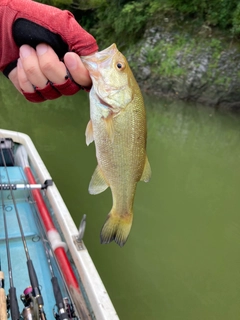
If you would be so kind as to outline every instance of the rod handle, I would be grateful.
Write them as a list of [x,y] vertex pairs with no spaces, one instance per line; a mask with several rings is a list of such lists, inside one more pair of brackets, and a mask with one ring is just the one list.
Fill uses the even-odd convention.
[[65,309],[65,305],[64,304],[63,299],[60,288],[59,286],[57,277],[53,276],[51,280],[53,288],[55,299],[58,310],[59,319],[62,320],[68,320],[69,318]]
[[5,290],[2,288],[0,288],[0,320],[7,320],[7,308],[6,299]]
[[7,304],[5,292],[4,287],[4,275],[3,271],[0,271],[0,320],[7,320]]
[[19,320],[20,318],[20,314],[19,309],[18,302],[16,294],[16,288],[14,287],[10,287],[9,291],[10,307],[11,319],[14,320]]
[[33,291],[34,296],[36,299],[40,309],[44,306],[43,300],[39,286],[39,285],[35,270],[31,259],[28,259],[27,262],[28,271],[31,284]]

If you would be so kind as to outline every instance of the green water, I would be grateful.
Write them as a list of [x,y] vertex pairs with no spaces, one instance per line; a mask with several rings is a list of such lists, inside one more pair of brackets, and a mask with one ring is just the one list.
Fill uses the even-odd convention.
[[96,165],[94,145],[86,146],[84,131],[89,118],[89,107],[87,94],[83,92],[74,96],[40,104],[32,104],[27,102],[10,86],[5,78],[0,77],[0,127],[24,132],[30,135],[60,191],[78,227],[82,214],[87,214],[87,228],[85,236],[85,242],[121,320],[143,320],[147,319],[172,320],[236,320],[240,318],[240,150],[240,117],[232,114],[224,114],[204,107],[160,100],[145,96],[148,119],[148,153],[153,173],[150,183],[139,183],[134,204],[134,224],[128,241],[122,249],[114,243],[110,245],[99,245],[99,232],[111,207],[111,195],[109,190],[97,196],[90,196],[87,191],[89,182]]

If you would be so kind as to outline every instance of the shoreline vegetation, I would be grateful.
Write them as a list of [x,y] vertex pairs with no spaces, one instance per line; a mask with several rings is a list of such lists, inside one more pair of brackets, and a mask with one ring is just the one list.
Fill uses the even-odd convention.
[[120,0],[46,0],[41,2],[71,11],[82,26],[96,38],[101,50],[115,42],[119,50],[123,52],[128,59],[131,67],[142,90],[150,94],[184,100],[197,102],[217,108],[221,108],[240,111],[240,5],[238,0],[192,0],[188,1],[182,0],[140,0],[136,1]]

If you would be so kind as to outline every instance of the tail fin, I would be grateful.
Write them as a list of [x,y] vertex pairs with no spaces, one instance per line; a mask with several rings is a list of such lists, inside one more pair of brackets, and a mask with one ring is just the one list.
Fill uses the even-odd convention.
[[114,240],[118,245],[122,247],[126,242],[128,238],[132,224],[133,214],[132,212],[129,213],[121,216],[111,211],[108,216],[106,221],[102,228],[100,236],[101,244],[107,244],[113,241]]

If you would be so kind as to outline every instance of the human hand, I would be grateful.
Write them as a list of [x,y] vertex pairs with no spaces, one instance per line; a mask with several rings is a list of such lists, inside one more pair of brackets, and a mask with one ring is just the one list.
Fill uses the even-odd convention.
[[63,95],[70,95],[75,93],[83,87],[88,90],[91,82],[87,71],[81,61],[80,57],[90,55],[97,51],[98,47],[95,38],[81,27],[70,12],[29,0],[13,0],[5,3],[0,1],[0,20],[5,27],[0,30],[0,69],[12,82],[17,89],[29,100],[33,102],[39,102],[49,99],[53,99]]
[[[17,67],[10,72],[8,76],[9,78],[20,93],[24,94],[27,99],[35,102],[39,102],[48,99],[54,99],[62,95],[70,95],[75,93],[80,90],[81,86],[87,89],[91,87],[91,79],[87,70],[83,64],[79,56],[73,52],[66,53],[64,57],[64,62],[60,61],[57,55],[51,47],[44,43],[37,45],[36,50],[27,45],[20,46],[20,56],[18,60]],[[69,70],[70,76],[68,73]]]

